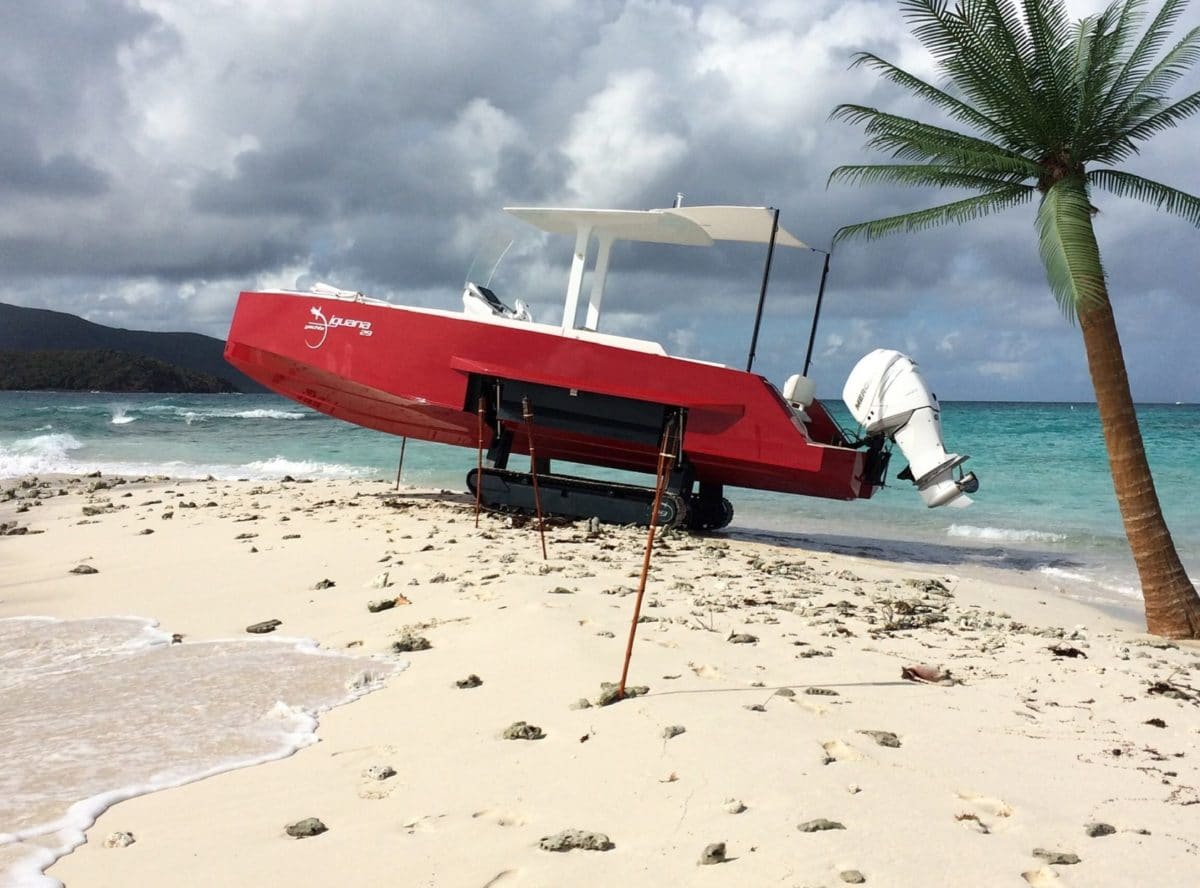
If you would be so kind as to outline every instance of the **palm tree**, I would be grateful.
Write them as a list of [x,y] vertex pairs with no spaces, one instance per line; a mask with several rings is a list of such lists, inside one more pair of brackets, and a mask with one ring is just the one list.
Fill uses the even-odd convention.
[[1145,17],[1143,0],[1116,0],[1101,13],[1071,23],[1061,0],[958,0],[952,10],[946,0],[898,0],[914,34],[931,53],[947,80],[944,88],[928,83],[868,51],[856,54],[853,65],[866,67],[924,100],[969,134],[854,104],[839,105],[831,116],[864,127],[869,147],[889,152],[898,163],[838,167],[829,182],[885,183],[966,190],[972,195],[928,209],[843,227],[834,240],[920,230],[950,222],[960,223],[1039,198],[1036,221],[1042,260],[1051,290],[1069,319],[1078,318],[1105,438],[1118,505],[1141,581],[1149,632],[1173,638],[1200,638],[1200,598],[1184,570],[1164,520],[1146,458],[1093,225],[1092,189],[1141,200],[1200,227],[1200,198],[1114,167],[1138,151],[1136,144],[1200,111],[1200,91],[1171,102],[1166,94],[1200,57],[1200,27],[1193,30],[1159,56],[1187,0],[1167,0],[1139,38],[1134,38]]

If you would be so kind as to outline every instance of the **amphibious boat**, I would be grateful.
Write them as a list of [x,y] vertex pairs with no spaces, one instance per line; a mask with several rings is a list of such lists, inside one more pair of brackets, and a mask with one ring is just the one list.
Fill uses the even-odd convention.
[[[467,486],[491,508],[533,511],[536,495],[544,513],[621,523],[650,523],[655,490],[649,486],[557,473],[556,462],[655,474],[664,448],[670,451],[672,467],[656,523],[710,530],[727,526],[734,514],[724,488],[741,487],[844,500],[870,497],[884,482],[893,441],[910,464],[898,477],[912,481],[928,507],[967,503],[978,482],[961,468],[967,456],[946,452],[942,440],[939,404],[910,359],[896,351],[875,350],[855,365],[842,394],[860,430],[852,439],[817,399],[813,381],[797,373],[780,390],[762,376],[746,370],[669,354],[656,342],[601,332],[601,311],[613,245],[623,241],[708,247],[727,240],[767,245],[760,314],[774,248],[812,249],[779,226],[779,211],[760,207],[676,207],[641,211],[513,207],[505,212],[543,231],[575,239],[561,323],[537,323],[520,299],[509,304],[485,285],[467,282],[460,311],[397,305],[319,283],[310,291],[241,292],[224,350],[227,361],[278,393],[330,416],[391,434],[486,452],[467,476]],[[510,467],[510,458],[535,452],[527,471]],[[591,283],[584,304],[585,272]]]

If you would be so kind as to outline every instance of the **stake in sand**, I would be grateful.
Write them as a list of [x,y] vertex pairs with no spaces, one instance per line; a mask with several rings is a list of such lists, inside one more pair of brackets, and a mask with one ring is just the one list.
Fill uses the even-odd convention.
[[658,462],[655,496],[651,512],[642,568],[617,695],[617,700],[623,699],[635,636],[646,587],[662,497],[674,458],[674,454],[671,446],[672,432],[679,417],[675,416],[668,423],[663,435]]

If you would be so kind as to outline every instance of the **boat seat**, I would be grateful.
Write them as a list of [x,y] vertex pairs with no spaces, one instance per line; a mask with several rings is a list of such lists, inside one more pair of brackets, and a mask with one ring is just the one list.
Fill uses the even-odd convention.
[[794,374],[788,378],[783,387],[782,392],[784,398],[793,409],[798,418],[804,423],[808,422],[810,418],[806,412],[806,408],[811,405],[815,397],[815,383],[808,377],[798,374]]
[[492,290],[487,287],[468,282],[465,287],[463,294],[464,314],[480,317],[499,317],[519,321],[532,322],[532,316],[523,302],[517,299],[515,308],[508,306],[501,301]]

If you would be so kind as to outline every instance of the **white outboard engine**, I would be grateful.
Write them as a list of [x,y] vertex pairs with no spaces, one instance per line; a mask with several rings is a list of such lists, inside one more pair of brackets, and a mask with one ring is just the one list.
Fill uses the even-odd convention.
[[967,494],[978,490],[978,481],[973,473],[962,474],[960,466],[969,456],[945,452],[942,438],[939,403],[925,383],[911,358],[894,350],[877,349],[861,359],[851,372],[844,387],[843,398],[853,417],[864,429],[867,435],[885,435],[897,442],[910,467],[898,477],[913,480],[927,506],[931,508],[948,504],[966,507],[971,501]]

